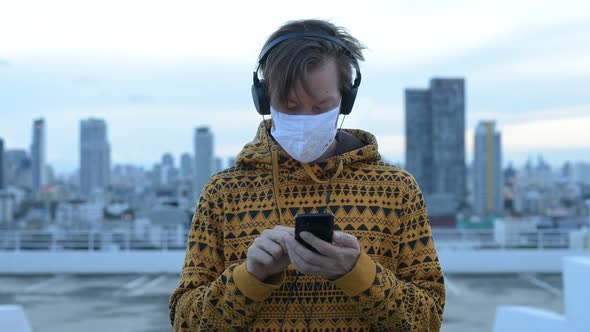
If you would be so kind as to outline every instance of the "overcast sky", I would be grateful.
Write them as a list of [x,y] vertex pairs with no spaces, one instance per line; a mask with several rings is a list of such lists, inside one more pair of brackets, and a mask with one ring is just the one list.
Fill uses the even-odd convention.
[[404,112],[403,90],[408,87],[427,87],[432,77],[461,77],[466,79],[467,131],[467,159],[472,160],[473,131],[479,120],[495,120],[502,135],[505,165],[508,161],[521,166],[528,157],[540,154],[556,166],[567,160],[590,160],[590,1],[562,1],[542,5],[540,1],[291,1],[95,1],[0,1],[0,134],[7,148],[29,148],[33,118],[45,117],[48,131],[48,161],[59,173],[73,171],[79,164],[79,121],[90,116],[107,120],[113,163],[131,163],[149,167],[169,151],[178,160],[179,154],[193,151],[192,139],[195,126],[209,125],[214,133],[216,154],[224,158],[235,155],[253,136],[261,117],[255,112],[250,95],[251,75],[259,50],[268,36],[285,21],[304,18],[324,18],[344,27],[369,47],[362,65],[363,81],[354,110],[344,123],[344,127],[356,127],[376,133],[382,155],[392,162],[404,162]]

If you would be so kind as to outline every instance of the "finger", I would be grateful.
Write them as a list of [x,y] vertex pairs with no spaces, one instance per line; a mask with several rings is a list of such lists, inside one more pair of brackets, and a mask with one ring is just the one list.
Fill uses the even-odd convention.
[[343,232],[337,231],[335,231],[333,235],[333,242],[337,245],[343,247],[351,248],[355,249],[359,249],[360,247],[358,240],[355,236]]
[[313,247],[320,253],[326,256],[331,256],[329,257],[336,256],[338,248],[330,243],[319,238],[313,234],[306,231],[300,233],[301,238]]
[[257,262],[265,266],[267,266],[273,263],[274,261],[273,257],[268,253],[260,248],[261,247],[255,247],[250,251],[248,253],[248,257],[249,257],[255,262]]
[[289,233],[289,234],[294,236],[295,234],[295,229],[292,227],[290,227],[279,225],[276,226],[272,229],[275,230],[284,232]]
[[325,257],[315,253],[308,249],[293,238],[289,238],[286,242],[291,244],[291,247],[293,252],[307,263],[316,267],[327,266],[327,262],[325,261]]
[[289,233],[285,231],[278,230],[272,229],[266,229],[261,233],[261,237],[269,238],[275,242],[280,243],[281,239],[289,235]]
[[295,246],[298,244],[296,240],[287,240],[287,244],[289,251],[289,256],[291,261],[298,271],[308,274],[317,274],[319,268],[305,261],[301,256],[296,253]]
[[269,239],[284,247],[284,238],[288,237],[289,235],[287,232],[274,230],[272,229],[267,229],[262,232],[262,233],[260,237]]
[[260,241],[259,247],[266,252],[276,260],[280,259],[286,252],[284,251],[282,246],[273,241],[266,239],[262,239],[264,240]]

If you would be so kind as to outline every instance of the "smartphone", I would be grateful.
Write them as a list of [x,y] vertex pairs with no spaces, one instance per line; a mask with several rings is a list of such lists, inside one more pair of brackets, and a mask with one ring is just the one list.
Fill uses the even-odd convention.
[[330,213],[321,213],[317,214],[298,214],[295,218],[295,236],[296,240],[309,249],[317,253],[319,252],[312,246],[303,240],[300,236],[300,231],[307,231],[313,234],[317,237],[327,242],[331,243],[334,229],[334,215]]

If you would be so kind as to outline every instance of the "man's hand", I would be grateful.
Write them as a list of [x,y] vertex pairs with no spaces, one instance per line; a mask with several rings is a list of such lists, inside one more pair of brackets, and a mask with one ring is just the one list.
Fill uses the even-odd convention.
[[349,273],[354,267],[360,255],[360,245],[356,237],[346,233],[335,231],[333,234],[333,240],[334,244],[321,240],[309,232],[301,232],[300,237],[317,250],[319,254],[313,252],[301,244],[291,235],[286,242],[289,256],[291,261],[300,272],[313,275],[323,276],[331,280],[337,279]]
[[294,227],[276,226],[272,229],[265,229],[260,236],[255,239],[248,249],[247,254],[246,268],[249,273],[255,276],[259,280],[264,282],[268,277],[283,271],[291,263],[287,252],[285,239],[289,237],[293,237],[294,231]]

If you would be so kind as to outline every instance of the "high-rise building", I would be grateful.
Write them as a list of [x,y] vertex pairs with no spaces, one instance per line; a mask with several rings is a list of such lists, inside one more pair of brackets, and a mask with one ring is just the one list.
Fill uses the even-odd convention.
[[405,94],[406,122],[406,168],[414,175],[424,194],[432,225],[440,226],[455,226],[455,216],[459,208],[463,207],[466,201],[466,176],[465,153],[465,92],[464,79],[446,79],[436,78],[431,80],[429,89],[406,89]]
[[200,197],[201,191],[211,175],[213,174],[214,159],[213,158],[213,135],[208,127],[199,127],[195,129],[194,140],[194,172],[196,189],[195,187],[195,196],[196,198]]
[[91,118],[80,121],[80,181],[81,193],[85,195],[90,195],[95,189],[104,190],[110,183],[110,168],[111,164],[110,155],[110,145],[107,139],[107,129],[106,122],[100,119]]
[[32,162],[28,155],[26,150],[16,149],[14,150],[5,150],[4,154],[5,172],[5,185],[9,185],[27,188],[32,188]]
[[215,173],[220,172],[223,170],[223,162],[222,158],[218,157],[217,156],[214,160],[215,164],[215,169],[214,167]]
[[434,178],[431,173],[433,168],[433,151],[432,147],[433,143],[432,134],[432,119],[430,103],[430,95],[429,90],[407,89],[405,93],[406,123],[406,167],[412,174],[420,186],[422,191],[426,193],[432,192]]
[[167,153],[162,156],[162,160],[161,162],[163,166],[167,166],[171,168],[174,168],[174,160],[173,156],[169,153]]
[[174,157],[169,153],[167,153],[162,156],[161,167],[161,173],[162,183],[167,185],[172,183],[176,181],[177,177],[177,171],[174,165]]
[[497,216],[503,214],[503,179],[501,149],[501,134],[495,130],[495,122],[491,121],[483,121],[478,124],[475,132],[473,174],[473,203],[474,213],[483,218],[489,216]]
[[44,119],[35,119],[33,125],[33,134],[31,148],[32,170],[32,186],[33,192],[38,192],[45,186],[46,182],[46,132]]
[[162,165],[159,163],[155,163],[153,166],[150,176],[152,183],[152,185],[158,187],[164,184],[162,180]]
[[192,181],[194,177],[193,174],[193,159],[189,153],[183,153],[181,156],[180,164],[180,168],[181,178],[184,180],[190,180]]
[[3,189],[6,185],[5,181],[6,165],[4,154],[4,142],[2,138],[0,138],[0,189]]

